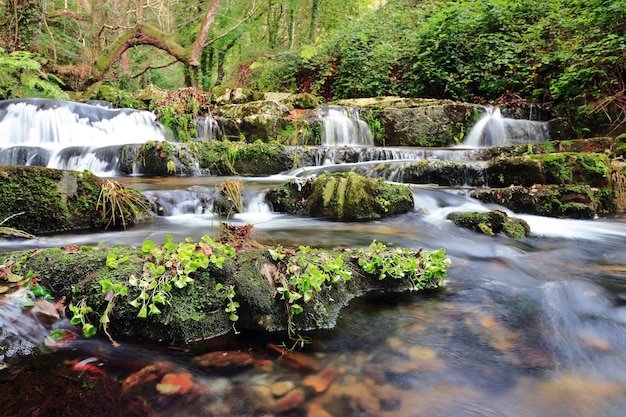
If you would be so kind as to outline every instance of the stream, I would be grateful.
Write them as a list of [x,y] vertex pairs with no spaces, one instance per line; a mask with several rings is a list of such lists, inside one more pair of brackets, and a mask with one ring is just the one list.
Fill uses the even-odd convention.
[[[0,371],[0,416],[52,416],[61,415],[190,417],[194,416],[423,417],[624,417],[626,410],[626,213],[588,220],[571,220],[516,214],[496,205],[486,205],[467,196],[471,188],[412,185],[416,206],[412,212],[375,222],[357,223],[328,221],[273,212],[263,198],[265,191],[298,173],[285,173],[263,178],[235,178],[244,182],[245,212],[231,216],[227,222],[238,225],[253,224],[256,240],[269,245],[364,248],[374,240],[393,246],[431,249],[444,248],[452,261],[444,289],[431,292],[365,297],[354,301],[341,312],[336,328],[307,333],[312,342],[293,354],[280,354],[285,334],[235,334],[179,346],[153,346],[126,342],[115,348],[107,339],[76,340],[42,354],[22,356],[8,351],[0,352],[4,369]],[[0,240],[0,252],[70,245],[140,245],[146,238],[161,243],[169,233],[176,240],[216,233],[220,220],[202,203],[226,177],[114,177],[125,185],[132,186],[162,206],[162,215],[123,231],[57,234],[24,241]],[[454,226],[445,216],[454,211],[485,211],[497,208],[528,221],[532,235],[519,241],[502,236],[492,237]],[[20,339],[26,346],[43,346],[51,326],[41,325],[41,315],[18,316],[5,299],[0,305],[1,339]]]

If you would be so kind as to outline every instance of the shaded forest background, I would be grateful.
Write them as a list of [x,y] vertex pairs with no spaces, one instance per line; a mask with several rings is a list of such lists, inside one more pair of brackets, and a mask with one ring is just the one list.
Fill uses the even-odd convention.
[[0,98],[24,96],[78,97],[78,93],[96,91],[103,83],[125,91],[137,91],[151,84],[169,90],[191,85],[208,92],[215,86],[246,87],[261,91],[311,92],[328,100],[386,95],[443,98],[473,102],[494,102],[512,99],[542,104],[581,123],[593,116],[620,128],[626,118],[626,1],[578,0],[461,0],[457,1],[413,0],[112,0],[104,2],[92,0],[9,0],[0,2]]

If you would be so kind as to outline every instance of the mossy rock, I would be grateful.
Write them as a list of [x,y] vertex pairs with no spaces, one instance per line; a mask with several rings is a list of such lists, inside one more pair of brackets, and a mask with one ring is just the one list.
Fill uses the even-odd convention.
[[376,180],[353,173],[336,173],[322,175],[316,179],[298,180],[290,180],[280,187],[271,189],[267,195],[267,199],[272,205],[276,211],[297,214],[305,214],[315,217],[324,217],[337,220],[354,221],[374,220],[389,216],[408,212],[414,208],[413,192],[407,186],[387,183],[381,180]]
[[278,212],[294,214],[305,214],[306,201],[313,192],[313,179],[305,179],[295,178],[287,181],[279,187],[273,187],[266,193],[266,200],[271,204],[274,211]]
[[98,228],[102,226],[102,220],[99,215],[96,206],[103,180],[88,172],[65,171],[40,167],[22,166],[0,166],[0,221],[12,216],[14,216],[2,225],[38,235],[79,229]]
[[511,238],[522,238],[528,236],[530,232],[530,228],[526,221],[517,218],[509,217],[504,211],[497,210],[486,212],[451,213],[447,218],[453,221],[455,225],[463,227],[492,236],[499,233],[502,233]]
[[526,155],[518,157],[500,157],[493,160],[486,170],[489,184],[494,187],[500,187],[512,185],[519,186],[531,186],[535,184],[578,184],[596,187],[605,187],[610,186],[611,170],[610,161],[607,155],[594,153],[550,153],[552,154]]
[[316,109],[319,105],[319,99],[315,95],[308,93],[301,93],[299,94],[294,94],[291,98],[291,103],[294,108],[303,109]]
[[322,174],[313,184],[313,191],[306,203],[306,213],[315,217],[323,217],[340,220],[359,221],[374,220],[393,215],[408,212],[414,208],[413,192],[408,186],[387,183],[381,180],[375,180],[353,173]]
[[599,189],[583,185],[579,186],[573,185],[538,185],[530,187],[516,186],[512,187],[491,189],[478,189],[473,191],[471,196],[487,203],[497,203],[517,213],[525,213],[551,217],[586,219],[591,219],[599,212],[610,212],[615,210],[615,204],[612,190],[607,188]]
[[[180,289],[176,284],[162,296],[166,298],[156,314],[137,317],[141,304],[141,286],[136,279],[157,279],[148,272],[146,265],[156,259],[149,250],[120,247],[78,247],[54,248],[4,253],[3,260],[9,269],[17,262],[20,267],[12,272],[31,271],[38,277],[38,284],[50,290],[55,298],[66,297],[66,303],[71,306],[87,306],[91,308],[85,319],[97,326],[105,311],[109,320],[107,324],[108,335],[115,339],[141,340],[153,343],[180,343],[215,337],[233,331],[233,323],[227,308],[229,301],[221,289],[227,286],[233,289],[232,300],[239,304],[235,326],[239,330],[283,331],[289,329],[305,330],[334,327],[340,311],[352,299],[370,292],[384,293],[437,288],[444,285],[446,260],[443,250],[432,252],[406,250],[401,253],[383,248],[375,253],[381,262],[401,262],[409,258],[413,276],[400,279],[381,279],[382,266],[366,272],[360,265],[359,259],[370,257],[359,251],[341,250],[266,248],[251,240],[240,238],[237,242],[238,250],[227,255],[213,242],[212,246],[196,246],[197,251],[226,258],[219,267],[212,263],[197,269],[188,276],[194,281]],[[281,286],[290,286],[294,265],[299,272],[312,263],[317,262],[319,268],[324,269],[325,260],[335,260],[340,257],[346,261],[338,264],[348,277],[321,284],[309,301],[303,301],[301,314],[287,315],[288,306],[278,291]],[[172,279],[177,270],[167,267],[172,251],[171,246],[157,247],[164,269],[157,280],[164,282]],[[127,293],[118,292],[111,302],[103,295],[103,282],[127,288]],[[273,257],[272,252],[282,254],[280,260]],[[435,272],[433,265],[439,266]]]

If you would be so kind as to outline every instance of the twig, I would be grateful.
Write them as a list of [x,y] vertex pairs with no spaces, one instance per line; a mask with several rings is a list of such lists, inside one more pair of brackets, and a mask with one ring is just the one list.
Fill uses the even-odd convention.
[[25,214],[25,212],[21,212],[12,215],[6,218],[1,222],[0,221],[0,226],[6,222],[7,221],[14,217]]

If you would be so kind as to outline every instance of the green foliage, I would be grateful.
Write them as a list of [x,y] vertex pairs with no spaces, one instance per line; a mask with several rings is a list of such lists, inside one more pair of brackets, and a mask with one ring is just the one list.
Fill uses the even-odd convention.
[[188,237],[184,242],[178,243],[172,242],[172,236],[168,235],[163,246],[157,246],[150,239],[143,242],[142,251],[146,260],[143,267],[143,273],[141,277],[130,276],[129,285],[136,288],[141,292],[129,303],[139,309],[138,317],[144,318],[150,315],[162,313],[157,305],[167,305],[171,297],[169,294],[173,287],[181,289],[194,282],[190,275],[200,268],[206,269],[211,265],[220,268],[227,257],[233,257],[235,252],[232,247],[214,241],[207,235],[203,236],[200,243],[193,242]]
[[342,281],[348,281],[351,277],[351,272],[344,268],[345,253],[336,254],[328,251],[314,250],[307,246],[301,246],[296,250],[288,250],[279,246],[275,249],[270,250],[270,254],[275,261],[279,261],[280,265],[278,278],[280,285],[276,288],[282,299],[286,301],[289,307],[289,314],[301,314],[304,310],[301,303],[308,303],[313,300],[316,292],[322,291],[322,287]]
[[305,311],[305,306],[314,303],[318,293],[329,289],[335,284],[344,283],[352,279],[355,260],[363,272],[376,276],[381,280],[388,277],[407,280],[412,291],[438,287],[444,284],[445,275],[450,262],[443,249],[427,252],[404,248],[389,249],[382,243],[374,241],[368,248],[352,251],[332,252],[301,246],[296,250],[286,249],[279,246],[269,251],[271,257],[277,263],[278,273],[276,280],[276,292],[287,304],[288,330],[290,337],[297,340],[302,340],[294,328],[292,317]]
[[[477,97],[493,101],[508,91],[531,101],[554,102],[557,109],[577,114],[580,105],[598,100],[610,102],[622,109],[626,108],[623,92],[626,87],[624,52],[626,48],[626,3],[601,0],[559,0],[547,2],[500,0],[442,2],[438,1],[415,2],[411,0],[397,0],[364,17],[358,24],[348,23],[313,47],[304,47],[300,53],[291,51],[259,63],[259,88],[283,89],[291,91],[311,91],[333,99],[385,95],[422,96],[470,101]],[[595,103],[593,109],[605,109]],[[622,112],[619,121],[623,121],[626,112]]]
[[[233,247],[212,240],[209,236],[205,235],[197,243],[188,238],[184,242],[174,243],[171,235],[167,235],[162,247],[149,240],[144,241],[142,246],[143,268],[141,276],[130,275],[127,281],[121,282],[105,279],[99,281],[102,293],[107,303],[105,310],[99,316],[99,322],[108,336],[107,329],[116,299],[121,298],[127,299],[128,304],[138,309],[138,319],[162,313],[162,308],[171,304],[172,290],[184,288],[194,283],[193,274],[200,269],[206,270],[210,267],[222,268],[225,259],[234,257],[235,251]],[[85,336],[90,337],[96,333],[97,329],[89,320],[89,315],[96,314],[83,298],[77,305],[70,304],[69,308],[72,313],[71,324],[81,325]],[[240,306],[235,300],[234,286],[226,287],[222,285],[217,290],[222,291],[227,303],[225,311],[229,313],[232,321],[237,321],[236,309]],[[127,255],[120,259],[112,252],[107,255],[106,266],[111,269],[116,269],[124,263],[133,262]]]
[[232,322],[236,322],[239,318],[237,314],[237,309],[241,306],[238,302],[233,300],[236,295],[236,293],[234,289],[234,285],[229,285],[225,286],[221,283],[217,283],[215,287],[216,291],[222,293],[222,296],[227,300],[227,304],[225,308],[225,312],[230,313],[229,318]]
[[388,277],[396,279],[404,279],[410,281],[412,290],[419,290],[443,285],[447,268],[450,264],[450,260],[445,257],[446,253],[442,248],[431,252],[416,251],[408,248],[396,248],[389,251],[386,246],[380,242],[373,241],[368,248],[357,251],[358,263],[366,273],[378,276],[381,280]]
[[68,95],[61,90],[62,81],[54,75],[45,73],[42,69],[41,58],[36,54],[25,51],[15,51],[9,54],[5,53],[4,49],[0,46],[0,99],[8,99],[16,97],[43,97],[57,99],[68,99]]
[[86,300],[82,299],[77,305],[71,304],[69,305],[69,309],[72,313],[72,317],[70,320],[70,324],[75,325],[81,325],[83,333],[85,337],[90,337],[96,334],[98,328],[89,322],[88,315],[93,312],[93,309],[86,304]]

